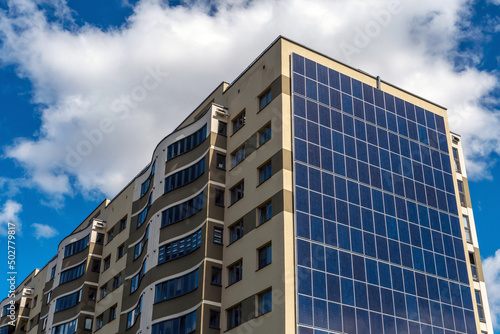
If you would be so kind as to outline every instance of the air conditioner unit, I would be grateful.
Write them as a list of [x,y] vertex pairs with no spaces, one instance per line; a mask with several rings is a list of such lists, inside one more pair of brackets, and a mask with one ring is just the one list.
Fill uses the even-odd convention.
[[229,115],[227,110],[219,108],[218,109],[217,107],[216,112],[219,116],[228,117]]
[[24,288],[24,294],[27,295],[32,295],[34,292],[35,291],[31,288]]
[[98,228],[104,228],[106,227],[106,223],[103,221],[98,220],[94,220],[94,226]]

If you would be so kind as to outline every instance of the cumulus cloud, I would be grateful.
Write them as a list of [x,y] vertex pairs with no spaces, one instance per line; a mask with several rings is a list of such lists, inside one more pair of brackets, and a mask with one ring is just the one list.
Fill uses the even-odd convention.
[[488,295],[488,299],[492,318],[493,325],[496,330],[500,330],[500,250],[497,250],[494,255],[483,260],[482,263],[485,281]]
[[0,212],[0,235],[7,235],[7,231],[11,225],[9,223],[15,225],[17,234],[21,233],[21,222],[18,215],[22,210],[22,205],[12,200],[7,200],[4,204]]
[[[468,11],[468,0],[373,1],[289,0],[252,0],[190,1],[181,6],[169,7],[159,0],[141,0],[133,6],[133,13],[122,27],[104,30],[87,24],[81,27],[63,23],[72,15],[62,0],[53,3],[62,17],[60,21],[48,20],[44,13],[30,0],[9,0],[9,10],[0,13],[0,63],[16,66],[18,76],[30,79],[33,87],[33,101],[41,112],[42,126],[35,138],[18,138],[5,149],[5,155],[17,161],[28,171],[35,186],[51,196],[71,196],[77,192],[88,194],[98,191],[112,197],[150,160],[153,148],[222,81],[231,81],[275,38],[280,34],[372,74],[449,108],[451,129],[463,135],[470,173],[475,178],[490,177],[490,154],[500,152],[499,112],[491,108],[495,101],[487,100],[498,81],[494,75],[466,65],[457,70],[455,64],[457,44],[462,34],[459,27]],[[461,53],[463,59],[471,58],[473,54]]]
[[42,238],[47,239],[51,238],[59,234],[59,232],[54,228],[48,225],[35,223],[30,226],[35,230],[33,234],[37,240]]

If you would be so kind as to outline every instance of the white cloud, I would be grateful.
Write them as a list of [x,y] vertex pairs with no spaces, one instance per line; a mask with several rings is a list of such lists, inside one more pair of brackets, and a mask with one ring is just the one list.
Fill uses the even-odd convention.
[[500,330],[500,248],[494,255],[483,260],[482,263],[485,281],[488,295],[488,299],[492,318],[493,325],[496,330]]
[[12,200],[7,200],[4,204],[0,212],[0,235],[7,235],[7,231],[13,226],[15,226],[15,230],[18,235],[21,233],[21,222],[18,215],[22,210],[22,205]]
[[[5,149],[6,156],[16,160],[30,173],[32,182],[50,196],[72,195],[79,191],[88,194],[98,189],[109,196],[115,195],[150,159],[155,146],[222,81],[231,81],[275,38],[281,34],[332,57],[348,63],[449,108],[451,129],[463,136],[471,176],[478,178],[490,177],[488,161],[492,152],[500,153],[499,112],[483,104],[497,82],[493,75],[468,67],[458,71],[454,69],[451,55],[456,53],[457,42],[462,33],[457,28],[468,8],[468,0],[375,1],[287,0],[219,0],[215,14],[202,0],[191,5],[171,8],[162,4],[160,0],[144,0],[135,5],[133,13],[123,27],[104,31],[89,25],[68,32],[57,22],[48,22],[43,12],[27,0],[10,0],[11,14],[0,13],[0,62],[15,65],[19,76],[28,78],[33,84],[33,100],[41,110],[42,126],[37,137],[29,139],[18,139]],[[67,17],[70,11],[58,0],[60,17]],[[156,70],[164,74],[155,81],[149,72]],[[462,53],[461,58],[473,58],[472,54]]]
[[43,238],[48,239],[53,237],[59,234],[59,232],[54,228],[48,225],[35,223],[30,226],[34,229],[34,231],[33,235],[38,239]]

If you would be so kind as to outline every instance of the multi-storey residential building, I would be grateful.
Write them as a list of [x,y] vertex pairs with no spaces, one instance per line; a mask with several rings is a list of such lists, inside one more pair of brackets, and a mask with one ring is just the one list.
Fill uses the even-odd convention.
[[445,108],[281,37],[268,47],[232,84],[222,83],[169,135],[154,148],[150,164],[112,200],[105,200],[73,233],[62,240],[53,259],[43,269],[34,271],[16,290],[17,327],[7,326],[8,317],[2,317],[0,333],[151,333],[155,334],[216,333],[434,333],[493,333],[459,137],[449,131]]

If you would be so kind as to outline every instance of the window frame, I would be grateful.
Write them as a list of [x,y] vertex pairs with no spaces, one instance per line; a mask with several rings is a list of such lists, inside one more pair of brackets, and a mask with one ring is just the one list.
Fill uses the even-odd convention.
[[[269,242],[262,246],[257,249],[257,270],[263,269],[271,264],[272,264],[272,242]],[[264,254],[265,251],[265,258],[261,258],[261,254]],[[264,260],[267,262],[263,263],[262,264],[262,260]]]
[[243,144],[240,146],[235,150],[231,153],[231,169],[237,166],[242,162],[245,160],[246,156],[245,144]]
[[108,255],[103,261],[103,271],[101,272],[105,272],[105,271],[110,268],[111,262],[110,263],[111,259],[111,255]]
[[[87,330],[92,331],[93,327],[93,318],[91,317],[85,317],[84,324],[84,330]],[[90,320],[90,324],[89,322]]]
[[215,188],[214,193],[215,194],[214,199],[214,204],[217,206],[225,207],[225,190],[223,189]]
[[228,287],[242,280],[243,276],[243,261],[244,260],[240,259],[235,262],[227,267],[228,277]]
[[[218,286],[222,286],[222,268],[213,266],[211,268],[211,284],[214,285]],[[217,279],[218,277],[218,280],[214,280],[214,274]]]
[[[223,233],[224,229],[220,227],[214,226],[213,231],[213,243],[219,245],[223,245]],[[220,234],[220,238],[219,236]]]
[[[244,179],[243,179],[233,186],[230,190],[230,205],[232,205],[236,203],[241,200],[244,196]],[[241,193],[241,197],[240,195]]]
[[[272,131],[271,122],[268,123],[258,131],[258,146],[259,148],[269,141],[272,137]],[[265,133],[266,135],[268,130],[269,131],[269,135],[268,137],[264,136]],[[264,138],[264,141],[261,139]]]
[[217,134],[221,135],[225,137],[227,136],[227,122],[224,122],[219,120],[218,123],[218,125]]
[[[230,245],[240,239],[244,236],[244,224],[243,219],[241,219],[229,226],[229,245]],[[235,238],[233,238],[233,235],[235,235]],[[237,232],[240,231],[239,233]]]
[[271,199],[262,204],[257,208],[258,212],[257,217],[258,218],[257,225],[258,226],[262,225],[267,222],[273,218],[272,211],[272,199]]
[[271,87],[270,87],[264,91],[259,97],[259,111],[263,110],[264,108],[272,102],[272,94]]
[[234,328],[242,324],[242,304],[240,303],[226,310],[227,330],[233,329]]
[[246,122],[246,111],[245,109],[243,110],[231,120],[232,130],[232,135],[233,135],[239,131],[239,130],[245,126]]
[[257,295],[257,316],[261,316],[273,311],[272,302],[272,288],[271,288],[262,292]]
[[272,173],[272,160],[270,159],[263,164],[257,169],[258,171],[258,184],[259,186],[271,178],[273,174]]
[[[210,309],[209,316],[209,328],[216,329],[220,329],[220,311],[218,310]],[[215,319],[216,324],[214,324],[212,323],[212,319]]]

